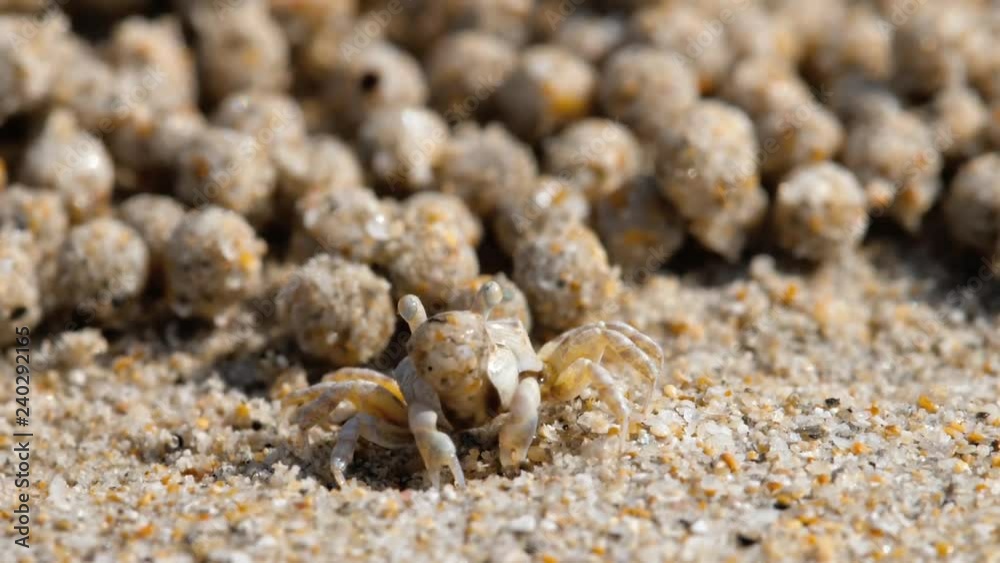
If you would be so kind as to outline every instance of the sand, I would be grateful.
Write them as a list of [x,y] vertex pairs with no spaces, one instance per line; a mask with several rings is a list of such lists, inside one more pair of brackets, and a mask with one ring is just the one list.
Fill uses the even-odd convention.
[[[875,237],[860,251],[814,271],[761,254],[735,267],[710,262],[685,273],[660,273],[615,311],[658,338],[670,356],[668,372],[654,394],[651,414],[638,416],[625,451],[619,454],[611,417],[594,395],[545,407],[530,466],[513,478],[500,474],[494,428],[457,437],[469,487],[430,490],[416,450],[391,451],[364,444],[349,469],[348,487],[338,490],[327,466],[333,434],[318,429],[305,436],[289,425],[277,399],[322,374],[324,366],[303,363],[285,337],[275,332],[266,302],[249,304],[220,328],[168,320],[126,334],[89,332],[51,342],[38,330],[32,343],[30,497],[30,550],[15,546],[12,526],[4,525],[2,561],[669,561],[925,560],[1000,561],[1000,296],[993,272],[966,258],[893,237]],[[12,474],[13,420],[0,418],[5,476]],[[17,492],[13,479],[0,481],[1,514],[9,523]],[[0,366],[6,375],[0,398],[10,413],[14,394],[12,353]],[[637,401],[647,395],[645,382],[626,382]]]

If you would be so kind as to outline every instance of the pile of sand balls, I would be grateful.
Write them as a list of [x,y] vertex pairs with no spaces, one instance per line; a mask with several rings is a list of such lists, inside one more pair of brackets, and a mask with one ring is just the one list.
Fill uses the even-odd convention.
[[[146,2],[137,0],[66,3],[66,13],[46,2],[0,0],[0,183],[0,346],[9,343],[14,325],[61,327],[64,320],[107,328],[151,321],[152,313],[223,324],[252,299],[275,298],[273,322],[306,356],[335,365],[369,364],[400,330],[393,301],[412,292],[433,312],[471,306],[479,286],[494,279],[506,296],[493,315],[519,320],[539,337],[615,315],[622,300],[685,248],[735,262],[764,247],[814,264],[838,259],[862,243],[871,224],[890,220],[915,237],[938,208],[956,243],[987,256],[1000,251],[1000,45],[1000,11],[988,2],[910,3],[893,0],[801,2],[765,0],[655,1],[444,0],[391,6],[383,0],[336,2]],[[292,271],[272,296],[269,271]]]
[[656,170],[662,193],[675,205],[688,224],[692,235],[708,248],[731,259],[735,259],[743,249],[748,233],[762,221],[766,211],[768,196],[760,184],[757,141],[754,136],[753,125],[747,115],[736,108],[717,101],[702,101],[689,109],[676,125],[660,134]]
[[213,206],[209,206],[188,212],[175,226],[165,249],[164,262],[168,301],[176,313],[182,317],[193,316],[213,318],[233,304],[254,294],[261,284],[262,259],[267,249],[266,244],[243,217],[233,211]]
[[394,316],[395,308],[387,281],[373,272],[368,266],[326,254],[312,257],[285,286],[280,293],[281,314],[294,332],[296,341],[305,353],[329,360],[336,365],[351,365],[365,362],[387,346],[395,328]]

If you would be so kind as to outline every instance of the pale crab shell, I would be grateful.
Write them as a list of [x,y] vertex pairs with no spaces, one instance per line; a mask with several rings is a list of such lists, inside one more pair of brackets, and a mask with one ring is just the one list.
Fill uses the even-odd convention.
[[[494,321],[485,321],[485,327],[490,347],[487,358],[486,373],[466,374],[466,377],[480,377],[484,375],[495,390],[499,399],[501,411],[506,411],[511,405],[519,383],[519,375],[524,372],[537,372],[542,370],[543,364],[535,353],[529,338],[521,322],[516,319],[499,319]],[[408,404],[421,403],[432,408],[437,414],[442,427],[453,430],[454,425],[445,414],[441,402],[443,393],[439,394],[428,381],[424,380],[417,371],[412,359],[408,357],[397,366],[394,375],[406,399]]]

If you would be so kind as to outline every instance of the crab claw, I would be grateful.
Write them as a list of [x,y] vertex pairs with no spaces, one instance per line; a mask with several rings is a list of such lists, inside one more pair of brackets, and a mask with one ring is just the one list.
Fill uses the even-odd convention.
[[540,386],[534,378],[527,378],[520,381],[511,404],[510,416],[501,428],[499,437],[501,465],[505,471],[516,470],[521,464],[527,460],[527,452],[537,432],[538,416],[538,411],[540,400]]
[[437,429],[437,414],[431,409],[419,403],[411,406],[409,417],[410,427],[427,470],[432,485],[436,490],[441,488],[440,472],[441,468],[448,468],[452,473],[456,487],[464,489],[465,481],[463,472],[459,462],[454,444],[448,435]]

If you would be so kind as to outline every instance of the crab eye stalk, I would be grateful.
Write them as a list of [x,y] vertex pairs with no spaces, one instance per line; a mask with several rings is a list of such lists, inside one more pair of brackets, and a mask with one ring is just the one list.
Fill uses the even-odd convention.
[[503,299],[503,292],[499,284],[494,281],[489,281],[482,286],[477,293],[476,302],[476,311],[485,318],[488,319],[492,309],[501,303]]
[[397,310],[399,314],[408,325],[412,333],[415,332],[417,328],[427,320],[427,314],[419,298],[414,295],[410,294],[402,297],[399,301],[397,306]]

